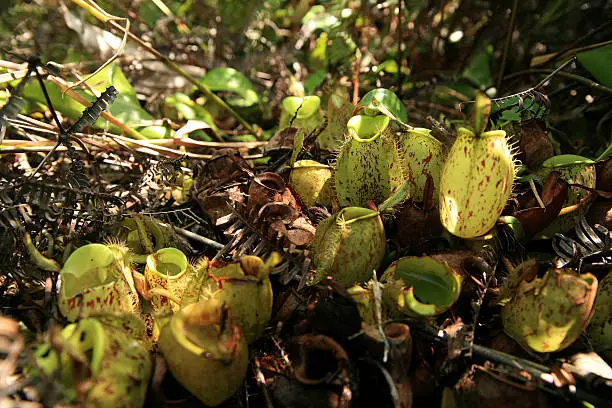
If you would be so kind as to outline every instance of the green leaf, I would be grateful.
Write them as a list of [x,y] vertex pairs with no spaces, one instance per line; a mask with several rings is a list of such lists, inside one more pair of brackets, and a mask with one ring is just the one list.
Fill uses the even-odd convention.
[[392,263],[382,275],[381,280],[385,285],[383,293],[383,302],[396,308],[404,314],[420,316],[434,316],[442,313],[450,308],[457,300],[461,292],[462,282],[462,277],[446,264],[438,262],[435,258],[425,257],[404,257]]
[[[74,120],[78,119],[85,108],[81,104],[66,96],[62,95],[61,89],[55,84],[47,80],[44,80],[50,98],[56,111],[60,112],[64,115]],[[37,81],[30,81],[25,86],[21,97],[38,106],[42,109],[46,109],[46,101],[41,89]],[[30,112],[38,109],[31,108]]]
[[325,79],[327,75],[327,71],[317,71],[312,74],[308,76],[308,77],[304,83],[304,90],[306,94],[313,94],[318,87],[322,84]]
[[331,38],[331,45],[328,46],[327,53],[328,60],[332,64],[343,63],[351,60],[357,45],[350,36],[350,35],[342,31],[337,31]]
[[550,158],[543,162],[541,166],[545,168],[558,168],[565,167],[578,164],[593,164],[596,162],[586,157],[576,155],[567,154],[561,155],[554,156]]
[[481,89],[485,89],[493,84],[493,82],[491,73],[490,62],[492,55],[492,47],[488,46],[482,51],[471,57],[470,62],[464,71],[463,76],[477,84]]
[[239,107],[250,107],[260,102],[260,98],[250,80],[240,72],[232,68],[215,68],[208,72],[205,76],[200,79],[200,83],[206,86],[213,91],[229,92],[237,94],[238,96],[229,97],[226,99],[229,105]]
[[302,129],[300,129],[297,133],[295,138],[294,141],[294,145],[292,153],[289,164],[289,167],[293,167],[297,159],[297,158],[303,147],[304,139],[304,133]]
[[248,25],[263,2],[262,0],[251,0],[247,1],[241,0],[218,0],[218,12],[222,19],[224,25],[231,35],[239,35]]
[[282,103],[283,109],[287,112],[290,117],[296,116],[296,119],[304,119],[308,118],[312,116],[319,110],[320,104],[320,98],[317,96],[305,96],[304,98],[293,96],[285,97]]
[[321,71],[326,70],[327,66],[327,53],[328,33],[323,32],[317,39],[313,48],[308,57],[308,64],[311,69]]
[[113,63],[86,81],[93,89],[99,92],[104,92],[109,85],[113,85],[121,95],[129,96],[132,102],[136,104],[139,104],[135,91],[131,84],[125,76],[120,68],[117,64]]
[[327,12],[326,11],[324,6],[320,5],[314,5],[306,14],[302,19],[302,24],[306,25],[312,23],[314,30],[322,29],[321,30],[328,32],[332,29],[337,27],[341,24],[337,17]]
[[612,70],[610,64],[612,60],[612,44],[610,44],[605,46],[582,52],[577,54],[577,59],[594,78],[602,84],[608,87],[612,87]]
[[516,106],[508,110],[503,111],[502,116],[501,114],[500,121],[503,122],[515,121],[519,121],[521,120],[521,116],[519,112],[519,108],[520,107]]
[[383,71],[392,74],[397,74],[399,70],[398,65],[396,61],[392,59],[390,59],[384,61],[378,65],[377,69],[379,70],[377,71]]
[[365,113],[371,116],[376,115],[382,110],[376,105],[379,103],[397,119],[403,122],[407,122],[407,112],[405,106],[396,94],[387,89],[382,88],[378,88],[367,93],[361,100],[358,105],[365,108]]
[[486,94],[482,92],[478,92],[474,103],[471,118],[471,123],[474,130],[474,133],[478,136],[485,131],[486,128],[489,121],[489,117],[491,112],[491,101]]
[[344,135],[346,132],[347,123],[351,117],[355,106],[343,95],[334,93],[329,96],[327,113],[328,117],[328,124],[324,131],[319,136],[317,139],[320,147],[325,150],[335,150],[340,148],[344,141]]
[[193,120],[205,122],[217,135],[222,136],[223,132],[218,128],[211,114],[203,107],[199,105],[186,94],[179,92],[168,96],[164,101],[163,110],[165,116],[175,121]]
[[465,83],[451,83],[444,85],[436,85],[433,92],[433,102],[436,103],[454,108],[457,103],[464,102],[474,99],[476,90],[471,86]]
[[406,199],[410,197],[411,183],[408,181],[402,185],[388,198],[382,203],[378,207],[379,212],[383,213],[388,210],[392,210],[393,208],[401,204]]
[[164,16],[160,9],[151,1],[146,1],[141,4],[138,15],[140,19],[150,27],[154,27],[157,21],[164,17]]
[[[113,85],[119,91],[119,95],[113,104],[108,107],[108,112],[129,127],[134,128],[147,138],[166,138],[172,133],[163,126],[142,126],[142,130],[136,129],[143,123],[153,121],[154,117],[141,107],[133,88],[116,64],[112,64],[88,80],[88,84],[95,90],[101,93],[109,86]],[[86,108],[68,96],[62,94],[61,89],[51,81],[45,80],[45,84],[54,108],[65,116],[75,120],[81,117],[82,113]],[[31,81],[24,87],[23,97],[46,110],[46,100],[37,81]],[[109,123],[102,117],[95,122],[94,127],[98,129],[104,129]],[[78,89],[77,92],[92,102],[94,97]],[[116,133],[121,133],[120,128],[110,124],[109,131]]]

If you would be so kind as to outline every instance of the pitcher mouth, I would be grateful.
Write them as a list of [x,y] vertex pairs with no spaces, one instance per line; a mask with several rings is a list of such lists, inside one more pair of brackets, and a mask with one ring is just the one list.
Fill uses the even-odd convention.
[[358,142],[365,143],[371,142],[378,138],[384,131],[389,126],[390,120],[386,115],[380,115],[372,117],[370,116],[356,115],[351,118],[347,124],[347,128],[349,133],[354,140]]
[[[483,132],[478,136],[482,138],[491,137],[505,137],[507,133],[503,130],[491,130],[489,131]],[[461,127],[457,130],[458,134],[464,133],[472,137],[476,137],[475,133],[471,130],[467,128],[463,127]]]
[[148,256],[147,259],[147,267],[153,272],[167,279],[178,279],[186,272],[188,265],[188,261],[183,252],[175,248],[170,247],[159,250],[155,253]]
[[462,281],[461,277],[445,263],[441,263],[432,258],[424,257],[405,257],[397,261],[383,274],[383,278],[392,277],[403,284],[399,301],[409,310],[420,316],[432,316],[437,315],[449,309],[457,300],[461,291]]
[[[172,318],[169,325],[166,329],[170,329],[178,344],[193,354],[211,359],[226,361],[231,361],[237,349],[241,334],[238,327],[233,322],[229,315],[221,311],[206,311],[201,316],[202,320],[198,324],[200,330],[193,331],[194,326],[187,320],[190,320],[188,314],[193,311],[198,313],[196,303],[186,307]],[[200,338],[197,334],[203,334],[206,338]],[[230,331],[223,334],[224,330]]]

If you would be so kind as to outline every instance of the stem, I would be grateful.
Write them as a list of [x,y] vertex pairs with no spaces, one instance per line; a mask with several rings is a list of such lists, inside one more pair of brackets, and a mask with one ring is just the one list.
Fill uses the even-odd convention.
[[[557,72],[555,75],[568,79],[570,79],[599,91],[612,95],[612,89],[598,83],[587,78],[583,77],[579,75],[562,72]],[[509,75],[503,78],[505,80],[511,79],[519,76],[535,74],[544,75],[552,74],[555,70],[545,69],[530,69],[528,70],[520,71]]]
[[574,61],[575,57],[572,57],[563,63],[552,72],[548,75],[536,85],[533,89],[537,89],[541,87],[542,86],[555,75],[559,72],[566,66],[573,61]]
[[[35,65],[34,67],[30,67],[31,70],[34,71],[46,101],[48,107],[52,115],[54,121],[59,129],[60,133],[65,133],[65,130],[62,125],[53,106],[48,93],[42,77],[38,71],[38,67]],[[20,82],[18,89],[20,94],[23,89],[22,83],[23,85],[26,81],[26,79],[25,79]],[[27,78],[29,75],[29,73],[26,77]]]
[[24,232],[23,242],[26,249],[30,258],[36,266],[46,271],[53,272],[59,272],[61,268],[60,267],[57,262],[44,256],[44,255],[40,253],[33,243],[30,235],[28,232]]
[[[202,84],[196,79],[185,71],[182,68],[151,46],[147,44],[131,32],[127,32],[127,36],[151,54],[157,58],[169,68],[186,79],[198,88],[198,90],[220,105],[251,133],[259,139],[261,137],[255,131],[250,124],[223,100],[214,93],[206,86]],[[107,22],[115,28],[125,33],[126,33],[125,29],[114,21],[111,20]]]
[[[75,88],[81,85],[100,72],[120,56],[124,49],[127,41],[127,36],[126,34],[130,32],[130,19],[117,17],[108,13],[96,4],[94,0],[73,0],[73,2],[92,13],[96,18],[106,23],[115,20],[125,21],[126,26],[123,30],[124,34],[121,42],[118,48],[111,57],[107,60],[91,74],[87,77],[72,85],[69,89]],[[62,8],[67,12],[66,6],[62,3]]]
[[612,43],[612,40],[596,44],[587,45],[582,47],[574,48],[576,45],[582,42],[593,35],[603,30],[612,23],[612,21],[608,21],[597,28],[592,30],[578,39],[568,46],[563,49],[559,52],[553,55],[548,59],[534,66],[534,67],[550,63],[564,56],[569,53],[573,53],[574,56],[576,53],[590,49],[595,48]]
[[608,156],[612,155],[612,142],[610,145],[609,143],[606,149],[596,160],[597,161],[602,161],[607,159],[608,157]]
[[358,221],[365,220],[370,218],[377,217],[380,215],[379,212],[372,211],[372,213],[364,215],[346,221],[345,220],[343,225],[349,225]]
[[73,0],[73,2],[82,8],[86,10],[95,17],[99,20],[105,23],[109,21],[109,15],[95,3],[82,0]]
[[354,65],[353,89],[352,101],[354,105],[357,105],[359,101],[359,73],[361,61],[361,53],[359,49],[357,49],[356,54]]
[[152,0],[152,1],[159,10],[168,17],[175,18],[176,18],[174,14],[162,0]]
[[[129,127],[123,123],[118,119],[111,114],[107,112],[102,112],[101,116],[108,121],[119,128],[124,132],[131,137],[135,139],[142,140],[146,140],[148,139],[137,131]],[[81,104],[86,107],[90,107],[91,102],[87,101],[84,97],[68,87],[63,81],[57,78],[53,77],[48,78],[60,87],[63,93],[65,93],[73,99]]]
[[54,145],[42,146],[27,146],[5,147],[0,144],[0,155],[8,154],[27,153],[37,153],[48,152],[52,150],[58,151],[58,152],[67,150],[67,148],[62,146],[55,148],[55,142]]
[[397,62],[398,68],[397,87],[397,91],[401,96],[401,88],[403,80],[402,69],[403,57],[402,48],[401,46],[403,37],[402,20],[402,12],[403,14],[402,5],[402,1],[400,0],[398,3],[398,16],[397,39]]
[[221,249],[225,246],[217,242],[206,237],[199,235],[187,230],[178,227],[174,227],[176,232],[188,238],[202,243],[217,249]]
[[545,209],[546,207],[543,202],[536,188],[533,178],[530,178],[529,180],[529,184],[532,191],[540,207]]
[[518,5],[518,0],[514,0],[512,9],[511,20],[506,37],[502,56],[502,60],[500,70],[498,76],[496,87],[497,91],[501,89],[503,77],[507,60],[507,57],[509,49],[516,20]]

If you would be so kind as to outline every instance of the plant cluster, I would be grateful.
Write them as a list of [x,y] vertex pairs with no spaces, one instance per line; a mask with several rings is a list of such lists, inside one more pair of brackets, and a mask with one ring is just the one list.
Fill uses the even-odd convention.
[[[591,9],[597,3],[562,0],[532,4],[444,2],[438,5],[404,1],[264,1],[144,2],[128,7],[120,1],[73,0],[74,6],[11,2],[0,18],[10,29],[38,34],[45,58],[2,52],[0,80],[8,90],[0,95],[0,306],[0,405],[116,407],[179,406],[354,407],[471,406],[609,406],[612,374],[612,158],[610,101],[612,78],[604,67],[612,49],[605,37],[612,27]],[[50,29],[35,6],[44,7],[64,22],[56,37],[63,42],[78,32],[79,47],[55,50],[41,34]],[[27,40],[18,36],[0,40],[0,45],[19,51]],[[557,26],[564,17],[569,31],[560,33]],[[89,63],[93,55],[106,63]]]

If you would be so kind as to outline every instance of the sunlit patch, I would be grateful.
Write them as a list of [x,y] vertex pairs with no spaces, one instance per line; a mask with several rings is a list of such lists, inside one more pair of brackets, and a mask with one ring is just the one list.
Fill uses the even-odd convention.
[[[526,341],[530,348],[537,350],[542,344],[548,350],[555,351],[560,349],[567,336],[567,334],[575,323],[574,321],[570,321],[565,325],[554,325],[541,318],[540,319],[540,328],[546,328],[546,330],[538,330],[531,335],[526,335]],[[526,325],[522,327],[524,333],[528,333],[531,329]]]
[[452,232],[456,231],[459,216],[458,211],[458,207],[454,198],[455,197],[446,196],[444,202],[445,204],[442,210],[441,214],[444,218],[444,224],[448,230],[452,233]]
[[452,32],[449,36],[449,40],[451,43],[455,43],[460,41],[463,38],[464,34],[461,30],[459,30]]

